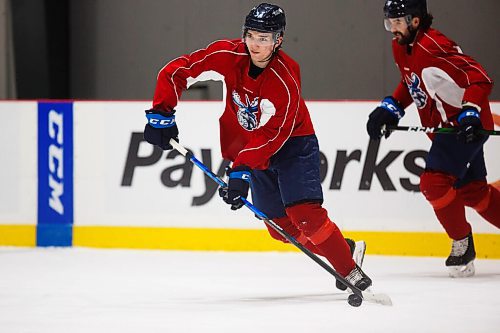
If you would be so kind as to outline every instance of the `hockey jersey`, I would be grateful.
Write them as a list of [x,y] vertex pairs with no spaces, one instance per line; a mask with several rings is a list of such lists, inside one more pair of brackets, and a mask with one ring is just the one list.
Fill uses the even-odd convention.
[[196,82],[210,80],[223,80],[225,108],[219,120],[221,150],[223,158],[233,161],[233,166],[246,165],[253,169],[267,169],[269,160],[284,144],[290,137],[312,135],[314,131],[308,110],[301,95],[300,71],[298,64],[281,50],[277,53],[256,80],[249,76],[250,57],[243,42],[239,40],[219,40],[205,48],[172,60],[159,71],[153,102],[153,108],[163,110],[174,109],[178,103],[183,91]]
[[457,118],[461,111],[463,104],[468,103],[478,108],[483,127],[487,129],[493,129],[492,116],[488,99],[493,83],[482,66],[469,56],[463,54],[459,46],[434,28],[426,31],[419,31],[412,46],[399,45],[395,39],[392,43],[393,55],[402,78],[401,82],[393,93],[393,97],[401,103],[405,108],[413,102],[416,104],[422,125],[428,127],[448,127],[457,126]]

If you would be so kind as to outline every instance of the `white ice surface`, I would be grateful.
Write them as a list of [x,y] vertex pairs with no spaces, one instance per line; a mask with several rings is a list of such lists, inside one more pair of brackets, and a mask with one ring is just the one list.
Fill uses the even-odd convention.
[[149,251],[121,250],[13,248],[0,248],[0,333],[21,332],[118,332],[122,333],[133,332],[247,332],[251,333],[280,332],[327,332],[331,333],[372,332],[471,332],[480,333],[500,332],[500,260],[476,260],[476,276],[468,279],[452,279],[447,276],[443,258],[423,258],[367,256],[364,263],[365,271],[374,279],[374,291],[389,294],[395,305],[388,307],[365,302],[358,309],[347,305],[347,294],[336,290],[331,276],[302,253],[246,253]]

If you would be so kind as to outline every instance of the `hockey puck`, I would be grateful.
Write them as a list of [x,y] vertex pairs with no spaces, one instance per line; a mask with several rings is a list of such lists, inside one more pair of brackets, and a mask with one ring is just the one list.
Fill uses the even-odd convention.
[[363,300],[362,297],[356,294],[351,294],[350,296],[349,294],[348,301],[349,305],[350,305],[354,307],[358,307],[361,305]]

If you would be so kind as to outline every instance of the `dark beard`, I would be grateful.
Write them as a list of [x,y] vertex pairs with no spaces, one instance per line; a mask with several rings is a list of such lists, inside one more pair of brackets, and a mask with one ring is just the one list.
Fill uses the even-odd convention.
[[394,34],[402,37],[396,41],[399,43],[397,44],[402,45],[410,45],[414,40],[418,30],[416,29],[409,28],[409,34],[406,36],[401,35],[403,34],[398,33]]

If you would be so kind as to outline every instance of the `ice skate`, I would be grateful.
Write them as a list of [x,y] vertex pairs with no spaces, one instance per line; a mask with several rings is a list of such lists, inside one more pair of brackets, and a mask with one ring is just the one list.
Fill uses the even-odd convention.
[[474,260],[476,256],[473,240],[472,234],[471,232],[468,236],[463,239],[459,240],[453,240],[451,252],[445,263],[449,270],[449,276],[453,278],[468,277],[473,276],[475,273]]
[[[352,239],[346,238],[346,242],[347,242],[350,248],[351,254],[357,266],[362,267],[363,262],[366,249],[366,244],[364,241],[360,241],[354,242]],[[341,290],[346,290],[347,286],[343,283],[337,279],[336,283],[336,287]]]
[[372,285],[372,281],[362,270],[357,264],[356,266],[346,277],[347,280],[353,285],[363,291],[364,291],[369,287]]

